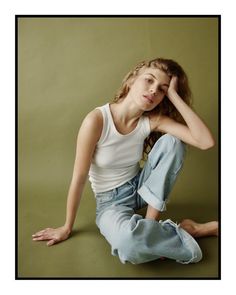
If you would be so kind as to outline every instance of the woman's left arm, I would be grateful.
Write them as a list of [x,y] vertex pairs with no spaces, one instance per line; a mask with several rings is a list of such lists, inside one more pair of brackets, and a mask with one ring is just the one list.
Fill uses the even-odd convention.
[[184,142],[194,146],[203,150],[209,149],[214,146],[215,142],[212,134],[209,129],[199,116],[181,99],[177,92],[177,77],[172,77],[167,94],[168,99],[170,100],[182,116],[185,121],[187,126],[183,124],[179,123],[172,119],[167,116],[160,116],[157,122],[158,122],[155,129],[162,132],[169,133],[176,136]]

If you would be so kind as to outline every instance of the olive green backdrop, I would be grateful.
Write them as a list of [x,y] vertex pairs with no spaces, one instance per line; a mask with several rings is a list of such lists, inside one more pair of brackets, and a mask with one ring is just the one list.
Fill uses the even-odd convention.
[[118,258],[110,255],[110,247],[100,234],[95,224],[95,201],[89,183],[86,186],[72,236],[68,241],[49,248],[45,243],[36,243],[31,241],[31,235],[42,228],[60,226],[64,223],[66,199],[72,174],[77,134],[83,119],[88,112],[112,99],[125,74],[139,61],[159,57],[171,58],[179,62],[188,74],[194,99],[194,109],[212,130],[217,146],[205,152],[189,146],[184,167],[171,194],[171,200],[167,212],[163,214],[163,219],[170,218],[177,222],[186,217],[195,218],[201,222],[217,218],[218,202],[218,85],[218,18],[181,18],[147,17],[129,18],[100,18],[96,17],[78,18],[44,18],[22,17],[18,18],[18,150],[19,175],[18,196],[18,277],[184,277],[218,277],[218,238],[213,237],[198,240],[204,255],[203,261],[196,265],[181,265],[173,261],[156,261],[141,265],[121,264]]

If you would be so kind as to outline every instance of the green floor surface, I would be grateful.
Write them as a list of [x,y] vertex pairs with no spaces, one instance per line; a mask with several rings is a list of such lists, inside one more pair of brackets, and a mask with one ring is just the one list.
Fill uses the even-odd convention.
[[[45,242],[32,242],[31,235],[35,232],[46,227],[56,227],[63,224],[65,213],[65,199],[63,190],[57,192],[51,191],[47,188],[35,189],[27,189],[19,190],[18,223],[18,278],[98,278],[203,278],[218,278],[218,237],[211,237],[198,239],[199,244],[203,252],[203,260],[196,264],[183,265],[171,260],[166,260],[162,261],[158,260],[140,265],[122,264],[117,257],[112,256],[110,246],[101,235],[95,224],[95,200],[88,185],[85,190],[74,228],[71,238],[66,241],[51,247],[47,247]],[[180,222],[184,217],[193,218],[201,222],[206,221],[204,216],[207,212],[209,220],[217,218],[216,214],[217,210],[212,204],[200,204],[196,202],[187,203],[180,199],[176,195],[176,200],[171,202],[168,207],[168,211],[162,214],[162,220],[170,218],[174,221]],[[172,200],[177,190],[178,186],[173,193]]]

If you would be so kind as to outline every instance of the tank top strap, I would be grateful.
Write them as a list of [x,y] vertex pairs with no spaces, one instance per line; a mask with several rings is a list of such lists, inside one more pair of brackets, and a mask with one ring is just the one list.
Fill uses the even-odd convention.
[[142,118],[142,127],[144,138],[145,138],[150,135],[151,132],[150,121],[148,116],[144,116],[144,115],[140,118]]
[[105,105],[94,108],[97,109],[101,111],[103,119],[103,126],[101,135],[99,140],[97,144],[99,145],[103,143],[105,140],[108,134],[110,126],[109,121],[110,121],[108,109],[107,109],[109,106],[109,104],[105,104]]

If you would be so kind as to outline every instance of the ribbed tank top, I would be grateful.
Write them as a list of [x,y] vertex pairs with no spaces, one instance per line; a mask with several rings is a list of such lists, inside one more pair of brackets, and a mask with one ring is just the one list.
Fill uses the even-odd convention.
[[145,116],[140,117],[136,128],[129,133],[124,135],[118,132],[115,126],[110,109],[110,104],[108,103],[98,108],[102,113],[103,119],[103,127],[101,135],[96,147],[92,160],[89,172],[89,180],[91,183],[92,189],[95,194],[108,191],[117,187],[125,183],[134,177],[138,172],[140,168],[139,163],[142,157],[144,139],[150,134],[150,129],[149,118]]

